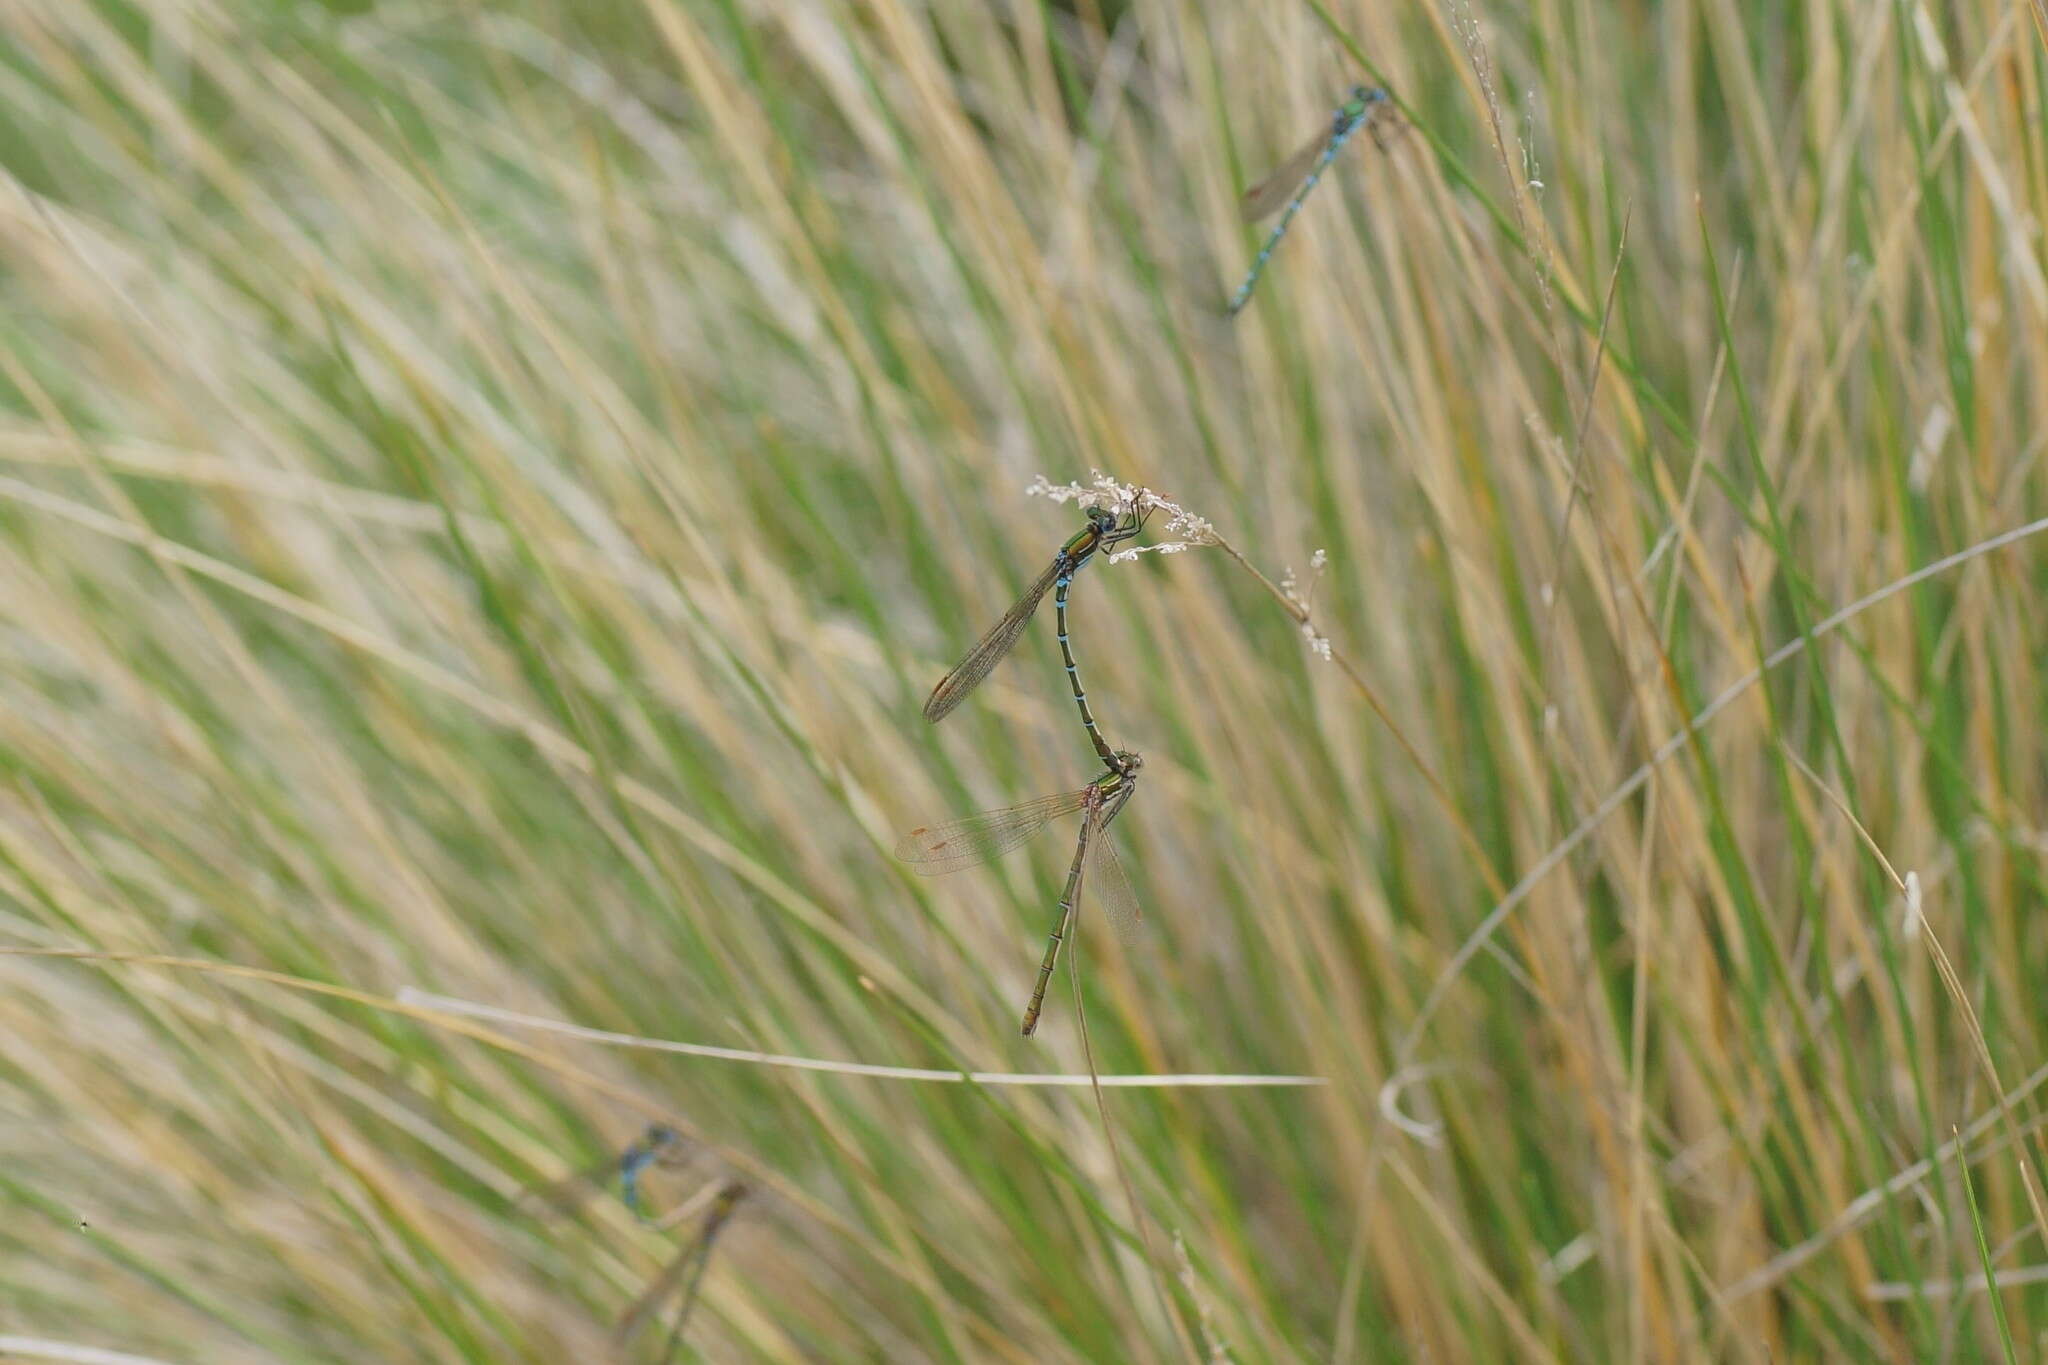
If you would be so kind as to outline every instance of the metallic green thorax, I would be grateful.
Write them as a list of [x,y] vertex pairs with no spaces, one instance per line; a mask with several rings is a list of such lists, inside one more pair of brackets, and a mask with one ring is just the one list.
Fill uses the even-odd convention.
[[1117,528],[1117,522],[1114,516],[1103,509],[1088,509],[1089,524],[1062,546],[1060,553],[1069,575],[1090,557]]

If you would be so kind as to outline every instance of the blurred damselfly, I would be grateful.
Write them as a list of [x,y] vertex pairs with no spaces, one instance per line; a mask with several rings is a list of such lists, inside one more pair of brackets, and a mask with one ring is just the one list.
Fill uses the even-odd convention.
[[1358,129],[1372,123],[1390,98],[1383,89],[1355,86],[1349,99],[1333,113],[1331,125],[1300,148],[1268,176],[1250,188],[1241,200],[1241,214],[1246,222],[1257,222],[1285,203],[1285,210],[1227,308],[1233,317],[1245,306],[1255,285],[1302,204],[1332,160]]
[[649,1221],[643,1207],[641,1176],[651,1167],[675,1168],[688,1164],[689,1156],[682,1135],[665,1124],[650,1124],[643,1133],[615,1156],[609,1156],[562,1180],[527,1191],[521,1198],[521,1202],[542,1203],[564,1213],[573,1211],[617,1177],[622,1201],[640,1221]]

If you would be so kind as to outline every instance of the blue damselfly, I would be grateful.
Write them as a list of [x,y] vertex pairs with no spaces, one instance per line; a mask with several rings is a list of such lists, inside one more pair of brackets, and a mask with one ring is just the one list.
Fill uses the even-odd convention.
[[1119,936],[1128,938],[1143,916],[1106,832],[1133,794],[1143,758],[1131,751],[1116,751],[1109,756],[1109,771],[1083,788],[968,817],[938,826],[915,828],[901,840],[894,852],[922,875],[939,875],[987,862],[1027,841],[1054,819],[1079,811],[1083,817],[1059,908],[1021,1029],[1023,1036],[1034,1034],[1059,951],[1071,927],[1085,880]]
[[1349,139],[1361,128],[1373,123],[1390,99],[1383,89],[1355,86],[1349,99],[1333,113],[1331,125],[1304,145],[1264,179],[1248,189],[1241,202],[1241,214],[1246,222],[1257,222],[1285,203],[1285,210],[1257,256],[1249,272],[1229,303],[1228,312],[1233,317],[1244,307],[1269,260],[1311,190]]
[[667,1125],[655,1123],[620,1151],[568,1177],[526,1192],[520,1201],[544,1203],[563,1213],[572,1212],[617,1176],[622,1202],[642,1222],[650,1221],[643,1207],[641,1178],[651,1167],[676,1168],[689,1164],[687,1145],[681,1134]]

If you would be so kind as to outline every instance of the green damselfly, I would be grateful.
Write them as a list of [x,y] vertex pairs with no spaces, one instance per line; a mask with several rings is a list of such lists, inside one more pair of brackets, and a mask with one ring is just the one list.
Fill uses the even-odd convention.
[[728,1180],[718,1188],[694,1234],[680,1248],[677,1253],[621,1317],[613,1336],[615,1355],[623,1359],[624,1351],[641,1327],[681,1287],[680,1304],[659,1358],[664,1362],[673,1358],[694,1308],[715,1241],[752,1190],[744,1181]]
[[957,665],[937,684],[922,710],[926,720],[935,723],[947,716],[995,667],[1013,647],[1049,589],[1054,590],[1060,647],[1072,691],[1092,745],[1105,764],[1113,766],[1114,752],[1102,738],[1082,687],[1068,634],[1066,601],[1074,575],[1099,551],[1135,536],[1143,527],[1144,513],[1134,510],[1122,518],[1103,508],[1088,508],[1088,525],[1064,544],[1047,567]]
[[1257,222],[1285,203],[1285,210],[1258,254],[1248,274],[1232,298],[1227,311],[1233,318],[1245,305],[1268,262],[1306,198],[1332,160],[1359,129],[1373,123],[1390,99],[1386,91],[1357,85],[1348,100],[1333,113],[1331,125],[1300,148],[1269,175],[1249,189],[1241,201],[1240,210],[1245,222]]
[[617,1175],[622,1202],[642,1222],[650,1221],[643,1207],[642,1175],[652,1167],[678,1168],[688,1164],[690,1157],[683,1135],[665,1124],[653,1123],[615,1156],[610,1156],[566,1178],[522,1193],[521,1202],[545,1203],[561,1213],[572,1212]]
[[1119,936],[1128,939],[1142,919],[1142,912],[1106,832],[1134,793],[1143,757],[1121,749],[1110,754],[1108,771],[1085,787],[930,827],[914,828],[898,843],[895,855],[923,875],[941,875],[992,860],[1027,841],[1052,820],[1079,811],[1083,817],[1055,923],[1022,1024],[1023,1036],[1034,1034],[1059,951],[1071,927],[1085,880]]

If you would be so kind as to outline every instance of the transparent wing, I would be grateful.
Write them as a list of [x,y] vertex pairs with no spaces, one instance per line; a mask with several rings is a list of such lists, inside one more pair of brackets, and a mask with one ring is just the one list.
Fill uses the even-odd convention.
[[699,1236],[701,1251],[685,1288],[661,1358],[665,1365],[672,1360],[685,1332],[698,1298],[705,1272],[709,1265],[712,1247],[719,1233],[732,1216],[740,1201],[748,1196],[747,1186],[730,1182],[721,1192],[714,1207],[707,1216]]
[[1055,559],[969,652],[935,687],[923,709],[924,718],[933,724],[944,718],[985,678],[1011,649],[1058,576],[1059,560]]
[[689,1276],[692,1268],[708,1260],[710,1249],[709,1241],[700,1234],[693,1234],[677,1253],[621,1317],[613,1333],[614,1347],[623,1348]]
[[896,858],[911,864],[923,876],[941,875],[990,860],[1014,848],[1038,833],[1050,820],[1080,810],[1090,789],[1085,787],[1075,791],[1047,796],[1014,806],[988,811],[936,826],[920,826],[904,836],[894,849]]
[[1127,947],[1137,942],[1143,922],[1142,910],[1111,842],[1107,828],[1096,828],[1090,848],[1086,878],[1093,888],[1093,898],[1108,921],[1118,942]]
[[687,1284],[664,1358],[673,1352],[694,1302],[716,1238],[750,1192],[747,1186],[731,1181],[718,1192],[695,1233],[682,1244],[675,1255],[621,1317],[612,1334],[615,1350],[622,1350],[652,1315],[680,1288]]
[[1267,216],[1282,206],[1293,196],[1331,140],[1331,133],[1326,129],[1318,134],[1263,179],[1247,190],[1240,202],[1241,218],[1247,222],[1254,222]]

